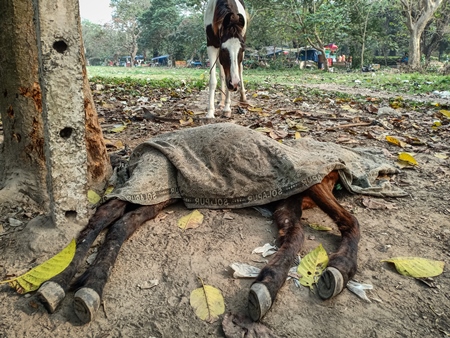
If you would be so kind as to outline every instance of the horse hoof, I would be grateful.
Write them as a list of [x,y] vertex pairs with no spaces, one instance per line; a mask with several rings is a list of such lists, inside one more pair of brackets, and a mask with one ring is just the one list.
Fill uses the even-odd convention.
[[319,296],[324,300],[329,299],[337,295],[343,290],[344,286],[344,279],[342,273],[337,269],[333,267],[328,267],[322,274],[317,284],[318,292]]
[[60,285],[52,281],[48,281],[41,285],[41,286],[37,292],[37,296],[38,300],[42,303],[49,313],[53,313],[56,309],[60,303],[65,297],[65,291]]
[[100,305],[101,300],[97,292],[92,289],[88,288],[80,288],[74,295],[74,310],[78,318],[85,324],[91,322]]
[[265,285],[261,283],[254,283],[250,289],[248,303],[248,311],[251,318],[254,322],[261,320],[264,316],[269,310],[272,304],[272,300],[269,291]]

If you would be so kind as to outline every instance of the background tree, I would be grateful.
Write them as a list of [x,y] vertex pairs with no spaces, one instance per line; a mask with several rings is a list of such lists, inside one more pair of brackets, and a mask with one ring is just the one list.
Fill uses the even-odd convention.
[[439,8],[436,12],[433,17],[426,26],[421,38],[422,52],[425,57],[426,63],[429,64],[431,57],[432,53],[439,48],[440,43],[443,41],[445,36],[450,34],[450,0],[444,0]]
[[113,9],[113,21],[114,27],[125,34],[124,42],[124,46],[131,58],[131,66],[132,66],[138,51],[138,40],[141,33],[141,28],[138,21],[140,16],[151,6],[151,0],[111,0],[110,4]]
[[99,65],[103,64],[106,65],[107,60],[118,61],[120,56],[127,52],[124,47],[125,43],[125,34],[117,29],[110,23],[102,25],[93,23],[87,20],[82,20],[82,31],[86,57],[89,61],[90,65]]
[[151,5],[139,18],[139,28],[141,32],[139,40],[141,48],[150,49],[152,52],[153,56],[158,56],[162,50],[173,51],[171,42],[174,38],[174,35],[181,20],[179,9],[174,0],[153,0]]
[[421,67],[421,58],[420,39],[428,23],[433,17],[434,14],[445,0],[399,0],[405,19],[406,26],[410,34],[409,45],[409,56],[408,65],[411,70],[419,70]]

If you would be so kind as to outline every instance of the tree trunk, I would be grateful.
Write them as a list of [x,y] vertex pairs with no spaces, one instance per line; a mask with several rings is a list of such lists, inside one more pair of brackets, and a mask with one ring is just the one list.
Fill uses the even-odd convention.
[[409,49],[408,67],[413,70],[419,70],[421,67],[420,61],[421,56],[420,49],[420,37],[422,32],[418,32],[418,30],[414,28],[414,29],[410,30]]
[[399,0],[406,18],[406,25],[410,34],[409,45],[409,52],[408,67],[412,70],[418,70],[421,68],[420,39],[422,34],[427,24],[432,18],[435,13],[444,0],[424,0],[420,1],[414,0]]
[[45,166],[41,87],[39,83],[38,62],[38,57],[35,28],[32,24],[34,15],[33,5],[31,1],[11,0],[0,1],[0,51],[0,110],[3,129],[3,140],[0,150],[0,204],[8,202],[21,204],[30,199],[44,212],[49,211],[49,198],[46,187],[46,170]]
[[2,80],[0,87],[0,109],[4,132],[4,139],[1,146],[0,175],[0,203],[11,200],[23,203],[26,197],[37,204],[43,212],[48,213],[56,226],[62,229],[69,220],[84,224],[88,216],[87,189],[93,187],[100,191],[111,172],[109,162],[92,98],[86,73],[84,54],[81,38],[81,25],[77,0],[37,0],[33,1],[3,0],[0,5],[0,49],[2,53],[0,59],[0,76]]

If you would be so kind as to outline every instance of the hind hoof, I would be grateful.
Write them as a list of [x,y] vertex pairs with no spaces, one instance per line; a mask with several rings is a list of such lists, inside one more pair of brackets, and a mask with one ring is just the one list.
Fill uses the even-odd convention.
[[61,302],[65,297],[65,292],[63,288],[58,284],[52,281],[48,281],[41,285],[41,286],[37,292],[37,296],[38,300],[42,303],[49,313],[53,313]]
[[333,267],[328,267],[322,274],[317,284],[318,294],[323,300],[329,299],[337,295],[343,290],[344,286],[344,279],[342,273],[337,269]]
[[251,318],[254,322],[261,320],[264,316],[269,310],[272,304],[272,300],[269,291],[265,285],[261,283],[254,283],[251,287],[249,294],[248,305],[248,311]]
[[85,324],[91,322],[100,305],[101,299],[97,292],[92,289],[88,288],[81,288],[75,293],[74,298],[74,310],[78,318]]

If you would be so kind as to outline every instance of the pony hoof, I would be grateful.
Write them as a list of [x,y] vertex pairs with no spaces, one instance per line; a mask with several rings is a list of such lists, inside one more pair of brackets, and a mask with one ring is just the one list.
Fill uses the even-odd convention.
[[52,281],[48,281],[41,285],[41,286],[37,292],[37,296],[38,300],[42,303],[49,313],[53,313],[56,309],[60,303],[65,297],[65,291],[60,285]]
[[101,300],[97,292],[92,289],[88,288],[81,288],[75,293],[74,298],[74,310],[78,318],[85,324],[91,322],[100,305]]
[[337,269],[333,267],[328,267],[322,274],[317,284],[318,292],[319,296],[324,300],[329,299],[337,295],[343,290],[344,286],[344,279],[342,273]]
[[248,311],[251,318],[254,322],[261,320],[264,316],[269,310],[272,304],[272,300],[269,291],[265,285],[261,283],[254,283],[251,287],[249,294],[248,305]]

